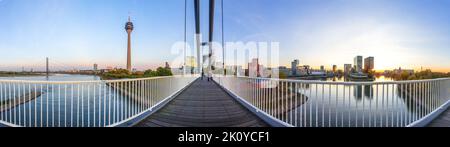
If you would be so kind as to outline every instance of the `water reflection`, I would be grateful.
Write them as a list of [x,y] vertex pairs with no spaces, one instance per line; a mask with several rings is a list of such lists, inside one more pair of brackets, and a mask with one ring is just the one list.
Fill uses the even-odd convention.
[[[436,108],[430,107],[431,102],[429,98],[429,94],[434,93],[438,93],[438,89],[419,84],[404,88],[410,85],[388,84],[358,85],[309,84],[303,84],[306,85],[298,91],[305,95],[309,98],[307,103],[297,108],[297,110],[288,113],[300,113],[300,119],[297,124],[299,126],[384,126],[404,126],[424,116]],[[319,124],[315,124],[316,120]],[[314,123],[309,123],[310,121]]]
[[363,92],[364,94],[364,98],[369,100],[373,99],[373,89],[372,85],[355,85],[357,86],[353,86],[353,95],[355,98],[355,99],[359,101],[363,99]]
[[[0,85],[0,93],[2,94],[0,98],[0,103],[4,103],[16,100],[19,103],[28,100],[24,103],[16,106],[10,105],[5,109],[0,111],[0,115],[5,120],[12,121],[22,126],[104,126],[112,122],[116,122],[129,117],[135,113],[139,109],[143,109],[143,103],[134,99],[130,99],[128,95],[122,93],[103,82],[91,83],[81,85],[71,84],[13,84],[9,83]],[[1,79],[42,81],[46,80],[53,81],[85,81],[100,80],[99,76],[83,75],[70,75],[56,74],[51,76],[21,77],[2,77]],[[39,94],[33,94],[31,99],[29,94],[34,92]],[[15,113],[19,114],[20,117],[16,117]],[[136,108],[132,111],[130,108]],[[24,100],[20,99],[24,96]],[[120,112],[128,112],[126,113],[118,113]]]
[[434,110],[435,109],[434,107],[430,107],[433,102],[430,97],[434,97],[433,93],[438,93],[438,89],[430,87],[430,85],[424,84],[398,84],[396,89],[397,93],[397,96],[402,99],[405,104],[408,111],[414,113],[418,110],[426,112],[430,112]]

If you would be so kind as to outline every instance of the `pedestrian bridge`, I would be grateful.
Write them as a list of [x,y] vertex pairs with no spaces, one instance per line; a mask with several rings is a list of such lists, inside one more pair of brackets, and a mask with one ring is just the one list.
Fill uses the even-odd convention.
[[383,82],[335,82],[292,80],[228,76],[214,75],[214,81],[208,81],[193,75],[121,80],[60,82],[46,81],[22,81],[0,80],[0,125],[15,127],[397,127],[450,126],[448,119],[450,115],[447,109],[450,104],[450,78],[428,80]]

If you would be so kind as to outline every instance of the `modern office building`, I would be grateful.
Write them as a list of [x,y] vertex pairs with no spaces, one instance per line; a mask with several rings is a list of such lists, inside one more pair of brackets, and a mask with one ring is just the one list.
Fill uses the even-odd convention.
[[96,71],[98,70],[98,64],[94,64],[93,66],[93,70]]
[[125,29],[128,35],[127,52],[127,66],[126,66],[128,71],[132,71],[131,60],[131,34],[134,28],[134,26],[132,22],[131,23],[131,19],[129,16],[128,21],[125,25]]
[[364,71],[366,72],[370,71],[374,69],[374,57],[368,57],[364,59]]
[[352,71],[352,64],[344,64],[344,74],[347,75]]
[[336,73],[337,71],[337,65],[333,65],[332,68],[333,73]]
[[299,64],[299,60],[297,59],[291,62],[291,72],[292,76],[296,76],[297,74],[297,72],[298,68],[297,68]]
[[257,58],[252,59],[252,62],[248,63],[249,70],[248,68],[249,73],[248,76],[251,77],[260,77],[261,73],[260,75],[261,72],[260,71],[259,59]]
[[360,72],[362,71],[363,61],[363,57],[361,56],[356,56],[354,59],[354,68],[355,72]]
[[324,72],[325,70],[325,68],[322,64],[320,67],[320,71]]

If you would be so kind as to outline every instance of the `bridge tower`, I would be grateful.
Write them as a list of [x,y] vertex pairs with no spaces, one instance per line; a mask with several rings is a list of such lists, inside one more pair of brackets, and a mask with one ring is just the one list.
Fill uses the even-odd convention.
[[46,57],[46,75],[48,78],[49,74],[49,59],[50,58]]

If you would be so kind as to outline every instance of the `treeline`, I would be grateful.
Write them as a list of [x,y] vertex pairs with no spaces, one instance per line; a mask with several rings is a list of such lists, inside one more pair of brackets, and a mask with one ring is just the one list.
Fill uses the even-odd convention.
[[426,71],[414,72],[416,73],[411,73],[404,71],[400,73],[391,73],[384,76],[390,77],[397,81],[412,80],[432,79],[441,78],[445,78],[450,77],[450,73],[434,72],[433,72],[430,70],[424,70]]
[[4,77],[17,76],[38,76],[43,74],[40,73],[24,72],[16,72],[4,71],[0,71],[0,77]]
[[111,79],[124,79],[143,78],[151,77],[166,76],[171,76],[173,75],[172,71],[168,68],[167,68],[160,67],[155,70],[151,70],[151,69],[144,71],[131,72],[125,69],[117,69],[104,73],[101,75],[102,79],[106,80]]

